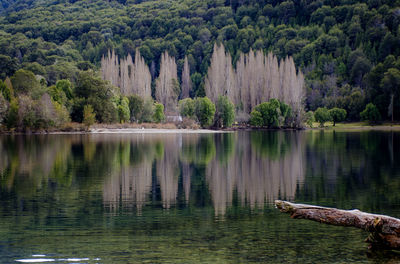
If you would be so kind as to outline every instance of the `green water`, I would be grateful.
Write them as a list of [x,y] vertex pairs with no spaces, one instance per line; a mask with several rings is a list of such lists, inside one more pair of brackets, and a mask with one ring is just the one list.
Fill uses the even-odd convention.
[[273,208],[273,200],[280,199],[350,209],[357,208],[364,211],[400,217],[400,133],[368,131],[360,132],[295,131],[262,131],[215,134],[118,134],[7,136],[0,137],[0,263],[40,262],[57,263],[321,263],[384,263],[400,261],[400,257],[394,252],[377,253],[368,251],[364,240],[367,234],[361,230],[324,225],[304,220],[295,220]]

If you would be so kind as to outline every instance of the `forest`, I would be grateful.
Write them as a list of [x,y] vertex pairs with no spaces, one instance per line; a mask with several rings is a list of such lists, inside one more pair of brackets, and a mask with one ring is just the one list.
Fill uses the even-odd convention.
[[[195,116],[202,126],[213,125],[232,125],[232,118],[239,122],[249,121],[252,125],[272,127],[295,126],[314,117],[322,124],[325,120],[348,121],[368,120],[374,122],[400,119],[400,1],[382,0],[304,0],[300,1],[262,0],[192,0],[146,1],[136,0],[116,1],[94,0],[88,1],[66,0],[14,1],[1,1],[0,10],[0,121],[8,127],[37,127],[56,126],[70,121],[91,123],[95,121],[108,123],[133,121],[140,122],[165,120],[165,115],[178,111],[189,117]],[[210,116],[215,115],[214,121],[199,117],[206,112]]]

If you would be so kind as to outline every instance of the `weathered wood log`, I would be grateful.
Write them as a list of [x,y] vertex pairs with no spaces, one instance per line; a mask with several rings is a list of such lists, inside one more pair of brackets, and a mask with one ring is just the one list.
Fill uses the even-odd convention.
[[400,250],[400,219],[384,215],[366,213],[358,210],[339,210],[341,209],[323,207],[304,204],[297,204],[285,201],[276,200],[275,205],[281,212],[288,213],[295,219],[307,219],[327,224],[339,226],[354,227],[362,229],[369,232],[370,234],[366,241],[366,242],[370,243],[370,248],[383,248]]

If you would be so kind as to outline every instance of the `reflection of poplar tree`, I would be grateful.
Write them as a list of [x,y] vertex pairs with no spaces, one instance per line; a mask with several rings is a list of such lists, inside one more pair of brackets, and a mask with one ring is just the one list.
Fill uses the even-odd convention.
[[165,141],[165,152],[163,156],[158,160],[156,166],[158,184],[160,185],[163,207],[167,209],[176,203],[176,199],[178,195],[178,178],[180,174],[178,156],[179,158],[179,150],[177,147],[177,139],[174,135],[173,138],[168,138],[168,141]]
[[[233,145],[235,149],[232,155],[229,159],[229,163],[221,163],[217,159],[213,159],[208,165],[206,171],[206,177],[210,190],[216,214],[221,215],[225,214],[227,205],[228,206],[232,203],[233,191],[237,191],[239,200],[244,204],[248,204],[253,208],[257,206],[263,207],[266,201],[271,202],[275,199],[282,197],[289,199],[295,198],[297,182],[302,182],[304,178],[303,159],[303,147],[301,143],[301,133],[293,132],[295,133],[277,133],[272,137],[260,138],[256,133],[256,139],[263,141],[261,147],[265,147],[270,145],[274,146],[273,154],[274,158],[262,155],[260,150],[254,148],[254,144],[247,144],[253,134],[238,134],[237,138],[231,137],[235,141]],[[219,148],[225,148],[224,144],[217,144],[217,153],[224,152]],[[226,141],[222,138],[228,135],[221,135],[221,142]],[[287,145],[286,141],[294,142],[291,145]]]

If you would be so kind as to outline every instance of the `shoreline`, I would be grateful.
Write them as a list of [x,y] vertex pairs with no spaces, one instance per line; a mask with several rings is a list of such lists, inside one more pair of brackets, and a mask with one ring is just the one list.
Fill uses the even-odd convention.
[[135,128],[95,128],[97,129],[92,129],[86,134],[196,134],[219,133],[227,133],[232,132],[234,131],[222,130],[199,129],[179,129],[157,128],[149,128],[145,129]]
[[313,126],[315,127],[305,127],[300,129],[278,128],[274,128],[270,129],[266,128],[261,128],[246,126],[236,126],[225,129],[215,129],[211,128],[207,129],[196,128],[181,128],[172,123],[160,124],[154,124],[150,123],[142,124],[95,124],[88,130],[81,124],[70,124],[67,126],[59,129],[51,128],[47,130],[15,131],[0,131],[0,135],[59,135],[100,134],[184,134],[231,133],[237,131],[289,131],[300,130],[307,131],[348,132],[371,131],[400,131],[400,124],[384,124],[373,126],[356,122],[354,123],[338,123],[335,127],[330,125],[323,127]]
[[335,131],[339,131],[337,132],[344,131],[352,132],[363,131],[400,131],[400,123],[393,123],[395,124],[388,123],[384,123],[377,125],[371,125],[367,123],[363,122],[351,122],[349,123],[337,123],[335,127],[331,124],[323,127],[318,127],[318,125],[314,125],[312,128],[308,127],[305,129],[310,130],[314,130]]

